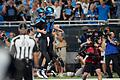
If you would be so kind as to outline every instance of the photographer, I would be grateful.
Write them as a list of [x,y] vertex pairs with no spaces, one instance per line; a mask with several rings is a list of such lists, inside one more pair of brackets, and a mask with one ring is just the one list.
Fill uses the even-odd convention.
[[15,37],[15,36],[14,32],[10,32],[8,37],[6,37],[5,41],[6,47],[8,47],[9,49],[10,45],[11,41],[12,41],[13,37]]
[[5,42],[7,39],[6,32],[5,31],[1,31],[0,34],[0,47],[5,47],[6,43]]
[[112,60],[115,68],[114,68],[120,78],[120,69],[119,62],[117,61],[119,61],[118,57],[119,53],[118,44],[117,40],[116,40],[114,32],[110,32],[110,33],[107,37],[106,45],[105,56],[106,60],[105,58],[106,62],[106,66],[108,75],[109,78],[113,78],[112,71],[111,73],[110,66],[109,65],[111,60]]
[[85,51],[87,56],[88,54],[88,56],[85,61],[85,64],[82,77],[84,79],[82,80],[86,80],[87,77],[89,73],[90,73],[95,70],[98,76],[98,80],[102,80],[102,76],[100,66],[100,62],[101,58],[100,54],[101,52],[101,48],[99,39],[98,38],[98,43],[94,42],[93,43],[92,37],[90,37],[86,40],[88,41],[82,44],[81,45],[81,46],[86,45],[86,50]]

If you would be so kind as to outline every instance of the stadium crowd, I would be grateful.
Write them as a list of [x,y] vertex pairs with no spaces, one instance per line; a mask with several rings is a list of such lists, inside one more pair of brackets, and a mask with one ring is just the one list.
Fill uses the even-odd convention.
[[[54,23],[54,19],[57,20],[106,20],[110,18],[114,18],[119,17],[118,12],[119,14],[119,7],[115,4],[114,0],[80,0],[82,1],[76,0],[66,0],[68,1],[60,0],[41,0],[43,1],[35,0],[1,0],[0,3],[0,21],[31,21],[31,27],[27,28],[26,24],[20,24],[18,30],[21,34],[17,36],[14,32],[5,33],[7,32],[1,30],[0,33],[0,47],[10,48],[10,52],[14,51],[14,46],[17,51],[16,54],[11,54],[16,58],[14,59],[16,66],[11,66],[13,67],[11,68],[15,67],[16,72],[12,71],[16,75],[11,75],[12,78],[15,78],[15,80],[20,80],[24,77],[25,80],[32,80],[31,75],[31,74],[27,75],[22,73],[30,72],[29,73],[32,71],[32,75],[47,79],[50,76],[59,77],[63,77],[64,75],[66,63],[66,54],[67,42],[65,41],[64,32],[60,27],[59,25],[55,24]],[[82,75],[83,80],[87,80],[86,79],[89,75],[87,74],[94,75],[96,71],[96,73],[98,77],[98,80],[102,80],[102,73],[109,78],[113,78],[114,77],[112,73],[113,71],[112,67],[114,66],[115,73],[116,71],[119,77],[120,77],[120,67],[119,56],[120,58],[119,51],[119,43],[115,37],[115,36],[114,32],[111,32],[109,27],[108,27],[104,29],[106,30],[95,30],[89,29],[85,30],[83,35],[80,36],[79,40],[80,46],[80,50],[77,55],[75,59],[79,59],[82,66],[82,67],[75,72],[72,76],[80,76]],[[31,49],[34,53],[34,55],[31,55],[31,51],[29,52]],[[27,52],[30,56],[27,57]],[[35,44],[33,44],[29,42],[33,42]],[[31,56],[33,56],[33,59],[31,59]],[[23,36],[23,35],[27,35],[28,36]],[[53,20],[53,16],[54,14],[54,18]],[[34,41],[31,40],[34,39]],[[118,7],[117,9],[115,8]],[[47,28],[46,26],[47,23]],[[102,69],[101,67],[102,64]]]
[[52,6],[55,11],[54,10],[55,19],[58,20],[87,20],[85,19],[92,20],[107,20],[109,18],[114,18],[119,17],[119,1],[118,3],[113,0],[79,0],[67,0],[69,1],[61,0],[1,0],[0,3],[0,21],[26,21],[30,20],[34,22],[34,20],[37,16],[38,15],[36,11],[39,7],[41,7],[45,9],[48,6]]

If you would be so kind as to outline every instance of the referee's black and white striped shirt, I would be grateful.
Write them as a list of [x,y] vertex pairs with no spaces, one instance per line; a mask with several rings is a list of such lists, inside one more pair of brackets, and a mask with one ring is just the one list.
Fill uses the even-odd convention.
[[[19,35],[14,38],[13,39],[11,43],[10,50],[10,52],[14,52],[13,56],[15,57],[13,58],[19,59],[23,59],[27,58],[32,59],[33,58],[32,55],[36,50],[37,52],[37,48],[36,43],[34,39],[27,35]],[[15,51],[12,51],[13,50]]]

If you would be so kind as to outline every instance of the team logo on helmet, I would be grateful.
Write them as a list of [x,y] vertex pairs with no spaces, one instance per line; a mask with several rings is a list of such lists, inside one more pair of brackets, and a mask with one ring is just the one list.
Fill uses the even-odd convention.
[[51,7],[47,7],[45,12],[46,16],[54,16],[54,9]]
[[44,13],[45,12],[43,8],[38,8],[37,11],[39,13]]

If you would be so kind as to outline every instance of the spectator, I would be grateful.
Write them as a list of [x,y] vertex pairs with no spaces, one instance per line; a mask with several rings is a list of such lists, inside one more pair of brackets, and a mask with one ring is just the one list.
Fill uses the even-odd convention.
[[91,4],[90,7],[89,12],[88,10],[87,16],[86,16],[88,20],[95,20],[99,17],[98,16],[95,4]]
[[118,43],[115,37],[115,34],[113,32],[109,32],[111,33],[106,37],[108,37],[106,43],[105,57],[106,58],[105,62],[106,60],[106,65],[108,76],[109,78],[113,78],[112,71],[111,73],[110,66],[109,65],[111,60],[112,60],[115,68],[114,68],[120,78],[120,70],[119,72],[120,69],[118,55],[119,57],[119,50],[117,46],[118,44],[116,43]]
[[34,23],[38,15],[37,11],[38,5],[37,6],[35,2],[34,1],[32,9],[30,9],[31,22],[31,24],[35,25],[34,24]]
[[9,0],[5,6],[4,8],[5,10],[5,16],[6,14],[5,19],[7,21],[16,21],[17,17],[17,9],[15,4],[13,0]]
[[117,8],[116,15],[119,20],[120,18],[120,0],[115,0],[117,1],[116,4]]
[[66,4],[68,2],[66,0],[62,0],[62,2]]
[[73,8],[71,4],[71,0],[68,0],[67,3],[67,7],[66,5],[63,11],[63,16],[64,20],[72,20],[73,18]]
[[14,0],[16,5],[17,8],[21,3],[22,5],[22,0]]
[[17,16],[18,14],[18,19],[16,20],[21,21],[26,21],[25,17],[26,13],[25,11],[25,7],[22,3],[21,6],[20,4],[18,8],[18,12]]
[[48,2],[46,0],[42,0],[42,5],[41,3],[42,8],[46,9],[47,5],[48,7]]
[[64,20],[63,15],[63,11],[65,6],[65,2],[64,4],[63,0],[60,0],[59,2],[59,6],[61,6],[61,15],[60,20]]
[[82,7],[80,2],[76,2],[76,7],[74,9],[74,20],[79,20],[83,18],[83,12]]
[[88,0],[89,5],[88,10],[90,9],[91,4],[95,4],[93,0]]
[[78,0],[72,0],[72,6],[75,7],[76,7],[76,2],[78,2]]
[[106,5],[110,6],[110,12],[111,18],[115,18],[116,14],[116,8],[114,0],[107,0],[106,3]]
[[98,11],[98,20],[106,20],[110,18],[110,7],[104,3],[106,2],[102,0],[100,0],[100,4],[102,4],[97,7]]
[[[29,5],[30,9],[31,8],[33,7],[32,3],[33,5],[34,0],[23,0],[23,2],[22,0],[23,5],[27,6],[25,5]],[[39,1],[37,0],[35,0],[35,1]]]
[[13,38],[14,36],[15,38],[15,34],[12,32],[10,32],[8,38],[6,38],[5,42],[7,47],[10,47],[10,44]]
[[97,8],[98,5],[100,5],[100,0],[93,0],[93,1]]
[[0,21],[4,21],[4,8],[3,10],[4,6],[4,2],[1,0],[0,3]]
[[82,0],[81,5],[83,10],[83,14],[86,15],[88,12],[89,7],[89,3],[88,0]]
[[29,5],[26,5],[25,8],[25,14],[26,12],[25,19],[28,21],[32,20],[31,19],[30,13],[30,9]]
[[55,18],[56,20],[60,20],[61,14],[61,12],[62,6],[60,6],[58,1],[55,1],[54,5],[52,5],[52,6],[54,10]]

